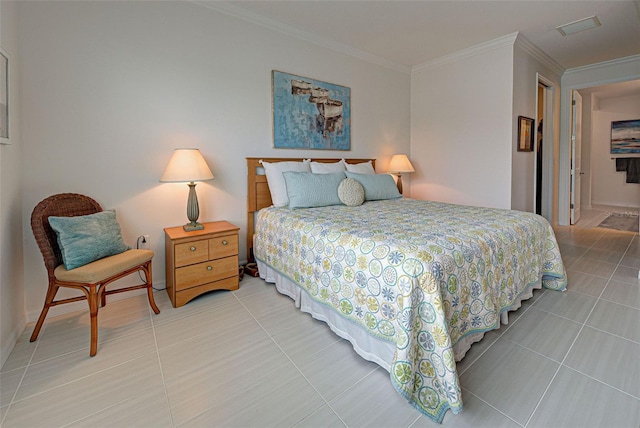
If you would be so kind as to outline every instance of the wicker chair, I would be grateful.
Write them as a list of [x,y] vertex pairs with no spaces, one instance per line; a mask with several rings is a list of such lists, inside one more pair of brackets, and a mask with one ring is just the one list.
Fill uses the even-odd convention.
[[[88,300],[90,313],[91,333],[90,356],[95,356],[97,352],[98,334],[98,319],[99,300],[102,306],[106,305],[106,296],[111,294],[146,288],[150,306],[157,315],[160,311],[154,301],[152,285],[152,263],[153,251],[149,250],[132,249],[120,254],[104,258],[71,270],[66,270],[63,264],[62,257],[55,232],[51,227],[48,220],[50,216],[78,216],[92,214],[102,211],[102,207],[93,199],[83,195],[71,193],[64,193],[51,196],[42,201],[34,208],[31,218],[32,230],[43,257],[48,276],[48,288],[43,308],[30,339],[31,343],[36,340],[50,307],[82,300]],[[126,276],[139,271],[144,272],[146,282],[138,285],[107,291],[107,285]],[[81,290],[85,295],[58,300],[54,300],[60,286]]]

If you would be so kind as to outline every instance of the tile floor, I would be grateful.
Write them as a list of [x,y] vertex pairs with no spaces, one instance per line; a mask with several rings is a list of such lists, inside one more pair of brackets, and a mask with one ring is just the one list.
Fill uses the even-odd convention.
[[[222,427],[437,427],[406,403],[392,388],[386,371],[356,355],[349,343],[337,337],[322,323],[295,309],[292,301],[259,279],[245,277],[238,292],[212,292],[174,310],[164,292],[155,293],[162,314],[153,315],[142,295],[109,304],[100,311],[100,342],[97,357],[88,358],[89,333],[87,312],[77,312],[48,319],[36,343],[27,342],[33,325],[29,325],[0,372],[0,415],[2,427],[187,427],[191,426]],[[511,316],[510,324],[487,334],[458,365],[465,410],[458,415],[447,414],[443,426],[499,427],[640,427],[640,257],[640,240],[637,234],[590,227],[558,227],[556,231],[569,277],[568,292],[539,291]]]

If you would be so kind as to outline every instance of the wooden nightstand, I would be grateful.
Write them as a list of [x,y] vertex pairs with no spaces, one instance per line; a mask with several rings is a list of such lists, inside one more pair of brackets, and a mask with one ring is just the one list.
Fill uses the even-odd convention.
[[235,290],[239,287],[238,264],[238,227],[225,221],[203,223],[204,230],[185,232],[182,226],[169,228],[165,228],[166,279],[166,290],[174,307],[182,306],[194,298],[208,291],[222,289]]

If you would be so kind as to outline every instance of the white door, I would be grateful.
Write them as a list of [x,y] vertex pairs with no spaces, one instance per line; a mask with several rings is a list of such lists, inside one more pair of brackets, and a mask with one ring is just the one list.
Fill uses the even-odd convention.
[[581,135],[582,101],[582,97],[577,91],[572,90],[572,106],[571,129],[571,174],[570,197],[570,224],[575,224],[580,220],[580,215],[581,170]]

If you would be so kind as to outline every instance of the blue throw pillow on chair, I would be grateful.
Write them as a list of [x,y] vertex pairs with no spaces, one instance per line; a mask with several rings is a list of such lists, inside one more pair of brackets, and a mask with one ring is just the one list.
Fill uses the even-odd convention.
[[57,235],[57,239],[62,255],[64,265],[67,270],[74,269],[102,258],[118,254],[130,249],[124,242],[121,234],[121,230],[114,210],[106,210],[98,213],[82,216],[63,217],[49,216],[49,223]]

